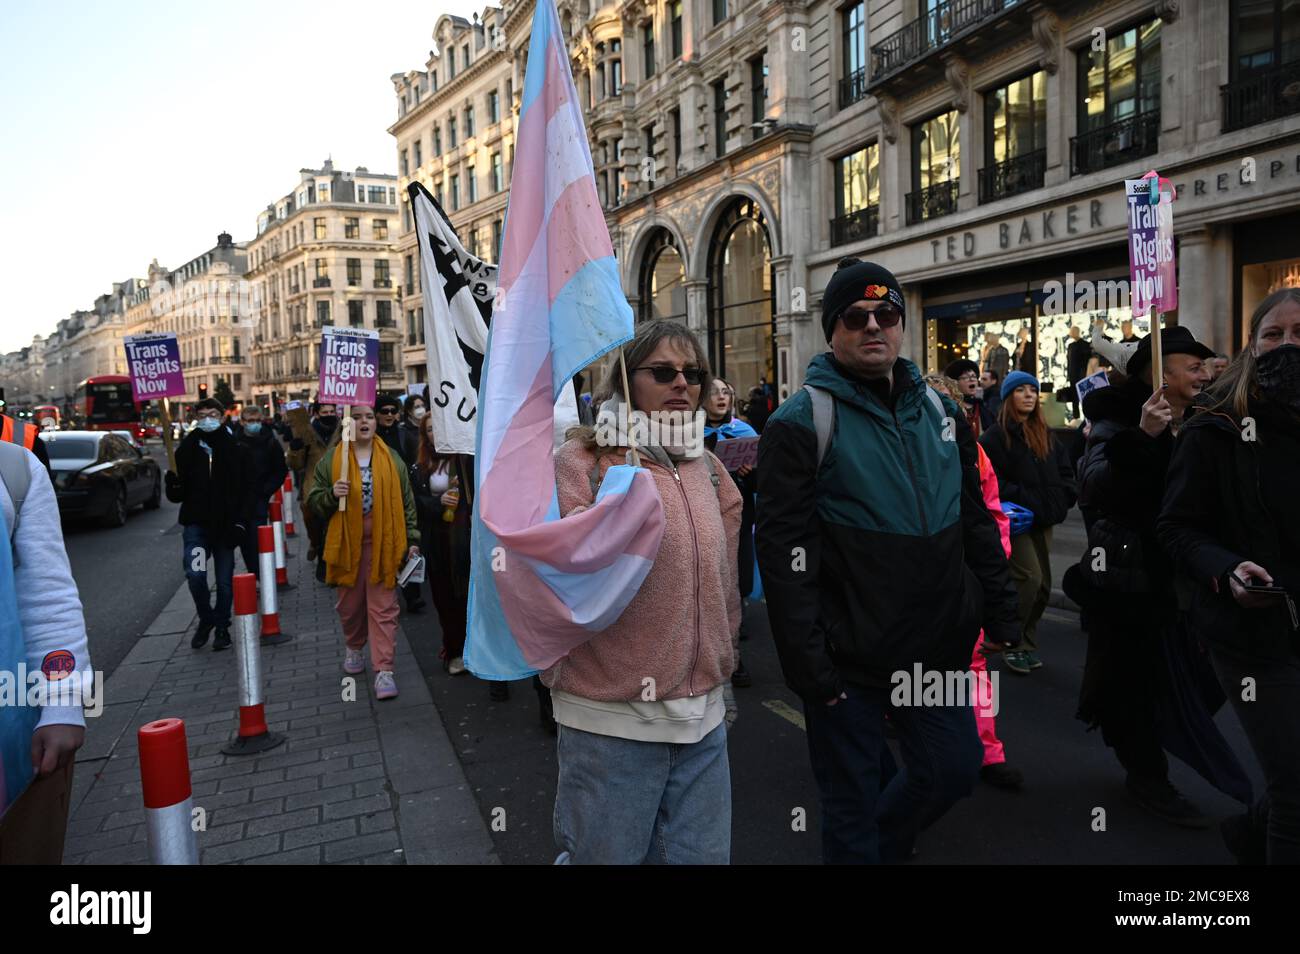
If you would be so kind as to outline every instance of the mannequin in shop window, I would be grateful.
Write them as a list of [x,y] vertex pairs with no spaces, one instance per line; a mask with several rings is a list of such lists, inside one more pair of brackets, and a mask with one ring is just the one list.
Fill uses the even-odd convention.
[[981,361],[985,371],[991,371],[996,377],[998,381],[1004,380],[1010,369],[1010,354],[1000,342],[999,336],[996,332],[988,331],[985,335],[985,344],[982,354]]
[[1029,328],[1021,328],[1017,335],[1017,344],[1012,358],[1015,369],[1034,376],[1037,370],[1035,350],[1031,340]]

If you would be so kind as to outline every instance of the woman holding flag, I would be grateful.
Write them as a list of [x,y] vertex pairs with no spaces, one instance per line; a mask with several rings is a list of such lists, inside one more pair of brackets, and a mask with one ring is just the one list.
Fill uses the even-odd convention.
[[[363,650],[369,640],[377,700],[398,696],[393,670],[395,635],[399,614],[395,588],[397,571],[404,560],[418,556],[419,522],[415,503],[402,457],[382,440],[376,441],[376,418],[372,406],[352,407],[355,439],[334,444],[317,465],[308,505],[328,524],[322,557],[327,567],[326,582],[340,588],[336,606],[342,623],[347,650],[343,667],[348,674],[361,674],[365,669]],[[341,499],[348,500],[345,509],[338,509]]]
[[699,408],[712,383],[706,354],[689,330],[677,322],[657,321],[641,324],[626,351],[630,405],[615,361],[602,391],[613,396],[600,409],[596,428],[576,427],[554,457],[561,518],[589,509],[606,470],[627,460],[634,420],[677,418],[691,422],[659,445],[636,447],[661,499],[666,522],[661,544],[641,587],[616,622],[546,670],[541,679],[551,690],[559,733],[555,832],[562,864],[727,863],[730,857],[731,794],[724,722],[729,673],[733,672],[740,613],[736,560],[742,508],[741,494],[716,457],[704,449]]

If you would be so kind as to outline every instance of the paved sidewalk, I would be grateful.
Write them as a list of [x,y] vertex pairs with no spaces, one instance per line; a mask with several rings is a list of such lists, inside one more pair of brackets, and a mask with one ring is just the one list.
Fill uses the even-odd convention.
[[[261,755],[234,757],[220,754],[237,730],[238,684],[234,650],[190,649],[196,618],[188,588],[184,584],[106,683],[104,713],[88,722],[86,744],[78,756],[64,861],[68,864],[148,863],[136,735],[139,726],[164,716],[184,719],[188,739],[194,806],[206,812],[206,830],[197,832],[202,863],[316,864],[321,863],[499,863],[488,832],[406,638],[399,628],[395,666],[400,697],[376,703],[371,670],[356,678],[355,702],[344,701],[343,638],[333,606],[335,591],[315,581],[310,563],[291,557],[287,566],[293,589],[279,592],[280,627],[295,638],[288,643],[260,647],[266,680],[265,711],[270,730],[286,734],[286,743]],[[288,541],[290,554],[304,554],[307,540],[302,533]],[[178,549],[180,537],[167,537],[166,546]],[[159,559],[180,559],[168,549]]]

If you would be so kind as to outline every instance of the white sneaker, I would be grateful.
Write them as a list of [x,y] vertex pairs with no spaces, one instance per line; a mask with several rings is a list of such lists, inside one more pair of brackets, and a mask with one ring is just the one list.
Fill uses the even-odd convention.
[[389,671],[379,671],[376,676],[374,687],[376,699],[381,700],[393,698],[399,694],[396,686],[393,672]]
[[349,648],[346,652],[343,669],[347,674],[359,674],[365,671],[365,664],[363,650],[354,650]]
[[449,674],[453,676],[464,674],[466,670],[463,659],[463,657],[458,656],[449,662],[448,670]]

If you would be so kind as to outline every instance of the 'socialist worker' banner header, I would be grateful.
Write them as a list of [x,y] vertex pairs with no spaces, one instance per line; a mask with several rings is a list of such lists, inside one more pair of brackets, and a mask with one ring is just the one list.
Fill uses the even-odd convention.
[[154,399],[182,395],[186,392],[176,333],[154,333],[124,337],[128,373],[132,383],[133,401],[146,402]]
[[320,373],[318,401],[344,406],[373,406],[376,398],[379,354],[379,337],[377,331],[343,328],[324,328],[322,336],[319,365]]
[[1174,189],[1167,179],[1161,180],[1154,171],[1141,179],[1125,180],[1127,204],[1130,263],[1130,297],[1133,317],[1144,318],[1152,307],[1157,314],[1177,308],[1178,295],[1175,277],[1175,258],[1173,234],[1173,213]]

